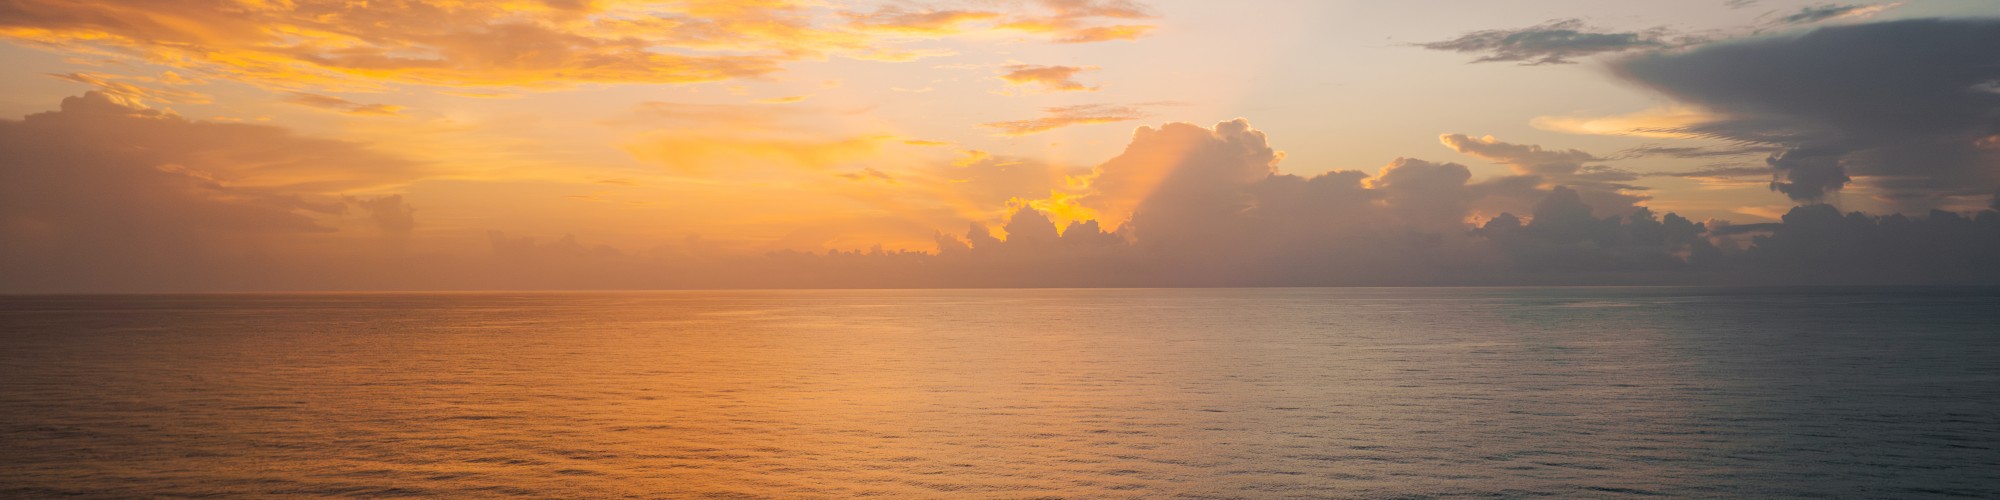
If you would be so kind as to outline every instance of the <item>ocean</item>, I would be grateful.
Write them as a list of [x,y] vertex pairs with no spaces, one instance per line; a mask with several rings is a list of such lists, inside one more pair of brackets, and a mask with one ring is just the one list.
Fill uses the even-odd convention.
[[0,497],[312,496],[886,498],[1274,498],[1491,496],[2000,497],[2000,288],[1660,288],[1150,289],[397,293],[81,296],[0,296]]

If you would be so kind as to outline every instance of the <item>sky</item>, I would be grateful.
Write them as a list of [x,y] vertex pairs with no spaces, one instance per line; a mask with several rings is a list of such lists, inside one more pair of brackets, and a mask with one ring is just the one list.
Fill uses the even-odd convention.
[[0,292],[821,287],[1938,283],[1999,283],[2000,194],[2000,4],[1985,0],[1822,3],[1784,0],[1643,1],[979,0],[946,1],[638,0],[13,0],[0,9]]

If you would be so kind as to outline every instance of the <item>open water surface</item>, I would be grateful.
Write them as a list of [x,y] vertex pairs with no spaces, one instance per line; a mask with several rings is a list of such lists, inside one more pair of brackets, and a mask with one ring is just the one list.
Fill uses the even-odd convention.
[[522,497],[1314,497],[1455,496],[2000,497],[2000,290],[1956,288],[1764,289],[1688,288],[1031,290],[0,296],[0,497],[164,497],[285,495]]

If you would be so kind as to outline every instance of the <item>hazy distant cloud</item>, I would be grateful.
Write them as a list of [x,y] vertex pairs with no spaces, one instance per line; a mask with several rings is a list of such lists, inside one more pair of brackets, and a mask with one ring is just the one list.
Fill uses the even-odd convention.
[[1074,78],[1078,73],[1099,69],[1094,67],[1024,65],[1012,65],[1001,68],[1005,71],[999,77],[1012,85],[1036,85],[1043,90],[1054,91],[1095,91],[1099,88],[1077,82]]
[[1714,111],[1717,115],[1682,128],[1686,134],[1784,149],[1767,158],[1774,175],[1771,187],[1798,201],[1818,200],[1839,191],[1859,176],[1887,201],[1917,208],[1947,204],[1951,198],[1987,196],[2000,187],[2000,120],[2000,94],[1990,90],[2000,72],[2000,21],[1980,19],[1925,19],[1824,27],[1798,36],[1756,39],[1708,45],[1685,53],[1655,53],[1617,62],[1613,69],[1625,79],[1645,85],[1679,101]]
[[636,159],[661,165],[678,174],[703,175],[718,173],[717,167],[725,166],[736,171],[762,165],[777,165],[821,169],[849,164],[874,157],[882,145],[895,138],[885,135],[867,135],[838,138],[802,138],[670,133],[652,133],[621,147]]
[[289,103],[357,115],[393,116],[400,113],[401,107],[383,104],[366,104],[354,102],[339,97],[299,92],[293,92],[284,100]]
[[349,214],[358,213],[366,225],[387,234],[405,234],[414,226],[413,212],[399,196],[342,197],[342,191],[410,181],[420,174],[415,163],[350,142],[302,137],[278,127],[198,121],[121,102],[108,94],[95,91],[63,100],[60,110],[29,115],[20,120],[0,120],[0,253],[0,280],[12,288],[81,289],[184,289],[285,278],[259,266],[316,252],[337,252],[354,243],[306,236],[338,232]]
[[683,128],[702,129],[725,128],[771,128],[783,126],[788,119],[802,114],[820,111],[793,107],[780,107],[737,104],[716,104],[661,101],[647,101],[634,105],[629,113],[603,120],[602,124],[618,126],[639,126],[653,128]]
[[1724,0],[1723,4],[1727,7],[1733,9],[1738,9],[1748,7],[1757,4],[1761,0]]
[[790,96],[785,96],[756,99],[753,101],[760,104],[790,104],[803,102],[812,96],[809,95],[794,95]]
[[86,72],[75,72],[47,75],[58,79],[92,86],[105,96],[130,105],[143,106],[154,103],[181,103],[202,104],[212,102],[210,96],[196,92],[166,87],[159,87],[136,84],[125,81],[126,77]]
[[416,227],[415,209],[407,203],[401,194],[367,198],[347,197],[347,202],[363,211],[369,220],[375,224],[376,228],[387,233],[397,235],[407,235]]
[[637,160],[660,165],[674,173],[695,176],[768,171],[770,167],[819,170],[859,168],[858,162],[874,158],[884,145],[921,145],[925,143],[884,133],[841,133],[827,130],[825,123],[854,114],[858,111],[813,106],[808,104],[720,104],[650,101],[637,104],[627,113],[598,122],[607,126],[644,130],[621,141],[620,148]]
[[1096,124],[1135,120],[1149,116],[1149,113],[1143,110],[1141,105],[1083,104],[1043,108],[1043,117],[1021,120],[983,123],[982,126],[998,130],[1002,135],[1015,136],[1034,134],[1072,125]]
[[878,180],[892,184],[896,183],[896,179],[892,176],[873,167],[868,167],[859,171],[837,174],[841,177],[854,181],[861,181]]
[[1668,47],[1682,43],[1666,39],[1671,34],[1659,29],[1637,32],[1609,32],[1594,30],[1579,19],[1563,19],[1525,28],[1475,31],[1450,40],[1418,44],[1427,49],[1480,55],[1472,62],[1492,62],[1515,61],[1531,65],[1574,63],[1572,59],[1592,55]]

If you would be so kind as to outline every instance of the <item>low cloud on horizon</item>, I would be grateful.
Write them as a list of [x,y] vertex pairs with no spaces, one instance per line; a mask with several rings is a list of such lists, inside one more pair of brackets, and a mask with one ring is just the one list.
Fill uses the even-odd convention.
[[[288,169],[360,162],[391,170],[417,167],[354,144],[299,137],[270,126],[203,123],[117,103],[100,93],[67,99],[61,110],[0,123],[0,151],[15,159],[0,167],[6,242],[0,272],[7,291],[168,291],[266,289],[372,289],[1183,286],[1635,284],[1978,283],[2000,279],[2000,212],[1935,212],[1923,217],[1848,215],[1824,204],[1795,207],[1781,222],[1740,226],[1653,213],[1640,205],[1624,172],[1594,167],[1592,154],[1451,133],[1441,139],[1447,148],[1512,167],[1515,173],[1477,181],[1461,164],[1401,158],[1374,172],[1340,170],[1305,176],[1278,172],[1282,155],[1245,119],[1206,127],[1179,122],[1139,128],[1123,153],[1078,176],[1089,181],[1065,202],[1094,214],[1130,214],[1120,220],[1059,222],[1035,208],[1018,208],[1004,226],[938,234],[936,250],[739,254],[707,250],[695,240],[638,253],[565,237],[552,242],[491,231],[489,255],[418,253],[403,248],[424,213],[397,196],[345,197],[316,194],[345,189],[339,184],[255,187],[234,185],[226,158],[283,158]],[[101,144],[155,141],[156,147],[122,151]],[[229,139],[245,133],[268,137],[252,146]],[[843,177],[894,181],[878,170]],[[121,197],[94,195],[115,188]]]
[[[1271,47],[1199,35],[1261,18],[1207,4],[1077,0],[958,4],[818,2],[659,4],[552,2],[513,6],[412,3],[377,10],[321,0],[208,9],[190,0],[127,7],[98,0],[34,0],[15,5],[0,34],[30,67],[0,124],[0,293],[260,290],[1240,286],[2000,284],[2000,64],[2000,16],[1918,18],[1932,5],[1708,3],[1707,24],[1652,26],[1608,21],[1653,11],[1536,12],[1423,32],[1430,41],[1369,51],[1316,48],[1329,61],[1407,61],[1407,80],[1348,85],[1349,65],[1303,72]],[[1277,38],[1338,42],[1262,24]],[[1133,50],[1152,40],[1188,53]]]

